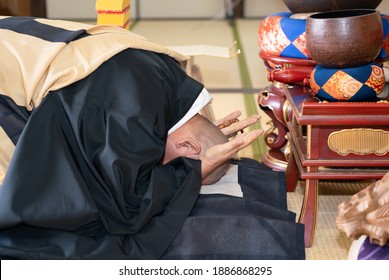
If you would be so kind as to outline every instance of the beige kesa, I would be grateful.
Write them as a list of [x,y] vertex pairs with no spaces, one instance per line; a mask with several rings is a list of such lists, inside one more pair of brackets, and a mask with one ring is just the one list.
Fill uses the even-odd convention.
[[[185,66],[188,58],[175,51],[152,42],[141,36],[118,27],[106,25],[91,25],[59,20],[35,19],[39,23],[72,31],[85,30],[90,36],[84,36],[68,43],[47,41],[37,37],[12,31],[7,29],[0,29],[0,94],[10,97],[18,106],[22,106],[31,111],[38,106],[46,95],[55,90],[65,87],[86,77],[111,57],[128,48],[146,50],[169,55]],[[0,125],[0,186],[14,149],[14,146]],[[9,17],[0,16],[0,21]]]

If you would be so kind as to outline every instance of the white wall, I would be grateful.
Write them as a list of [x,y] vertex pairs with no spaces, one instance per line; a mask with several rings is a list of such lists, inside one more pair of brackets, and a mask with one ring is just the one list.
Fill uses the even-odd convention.
[[[257,18],[255,17],[261,18],[278,12],[289,11],[289,10],[285,5],[282,0],[244,0],[244,16],[250,18]],[[389,0],[382,0],[381,4],[376,8],[382,13],[389,14]]]
[[289,10],[285,5],[282,0],[244,0],[244,17],[253,18],[261,18],[278,12],[289,11]]
[[[140,0],[139,3],[139,17],[143,19],[148,18],[205,18],[224,17],[224,0]],[[131,1],[135,2],[134,0]]]
[[77,19],[93,19],[97,18],[97,14],[95,10],[95,0],[46,0],[46,12],[48,18],[57,18],[64,19],[62,18]]
[[[48,18],[65,19],[88,19],[93,20],[97,19],[97,13],[95,9],[96,0],[46,0],[46,12]],[[135,18],[135,0],[131,0],[131,7],[134,7],[130,11],[130,17]]]
[[[207,18],[224,17],[224,0],[131,0],[130,17],[146,19],[151,18]],[[47,18],[54,18],[85,19],[95,19],[97,16],[95,9],[96,0],[46,0]]]
[[[132,19],[137,18],[147,19],[150,18],[222,18],[225,14],[225,10],[224,0],[131,0],[131,6],[130,15]],[[95,9],[95,4],[96,0],[46,0],[47,16],[49,18],[89,19],[96,19],[97,15]],[[282,0],[244,0],[244,16],[250,18],[261,18],[274,13],[284,11],[289,11]],[[389,0],[383,0],[377,9],[382,13],[389,14]],[[242,1],[240,0],[232,0],[235,1]],[[140,5],[137,7],[137,2]]]
[[382,0],[381,4],[377,7],[377,11],[378,9],[381,13],[385,14],[389,14],[389,1],[387,0]]

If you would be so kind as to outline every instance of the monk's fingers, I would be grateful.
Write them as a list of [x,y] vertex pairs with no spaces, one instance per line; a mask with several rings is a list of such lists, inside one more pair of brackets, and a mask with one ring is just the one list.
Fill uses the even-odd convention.
[[238,135],[237,137],[226,143],[221,145],[217,145],[219,146],[217,152],[218,156],[220,160],[225,160],[230,158],[235,157],[238,152],[249,145],[253,142],[260,136],[265,132],[261,129],[257,129],[252,131],[243,133]]
[[256,123],[260,120],[261,117],[258,115],[253,115],[243,120],[233,123],[226,127],[222,129],[223,135],[224,133],[227,137],[231,137],[234,136],[240,131]]
[[238,110],[231,113],[225,117],[221,119],[214,121],[214,124],[217,126],[219,126],[223,124],[224,123],[228,123],[233,121],[239,118],[241,114],[241,111]]
[[235,138],[230,141],[231,142],[237,141],[238,143],[235,149],[235,150],[238,149],[240,150],[246,147],[252,143],[259,137],[264,133],[263,129],[258,129],[240,134]]
[[263,134],[263,129],[258,129],[252,131],[243,133],[238,135],[237,137],[226,143],[213,146],[208,149],[205,153],[205,155],[201,158],[204,166],[208,166],[212,170],[212,166],[216,166],[230,159],[235,157],[239,151],[246,147],[256,140],[259,136]]

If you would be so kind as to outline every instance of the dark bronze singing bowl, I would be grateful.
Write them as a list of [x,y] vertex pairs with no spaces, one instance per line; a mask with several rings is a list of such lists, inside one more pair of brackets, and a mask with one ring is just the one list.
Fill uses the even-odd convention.
[[371,62],[379,55],[383,42],[383,31],[381,15],[378,11],[369,9],[356,9],[352,10],[346,10],[313,14],[307,18],[306,27],[306,39],[307,49],[312,59],[317,63],[325,67],[334,68],[343,68],[360,66]]
[[376,9],[383,0],[283,0],[284,4],[294,13],[304,13],[321,12],[341,10],[352,9]]

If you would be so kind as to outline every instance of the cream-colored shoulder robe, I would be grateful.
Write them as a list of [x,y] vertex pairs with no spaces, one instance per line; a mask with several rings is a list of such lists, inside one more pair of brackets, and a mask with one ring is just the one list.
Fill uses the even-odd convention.
[[[38,106],[46,95],[51,91],[59,89],[82,79],[89,75],[105,61],[125,49],[132,48],[146,50],[169,55],[182,64],[186,63],[187,57],[172,50],[150,41],[143,37],[118,27],[105,25],[90,25],[67,21],[42,19],[34,19],[41,24],[56,27],[71,31],[85,30],[87,35],[68,43],[48,41],[34,36],[24,34],[7,29],[0,28],[0,94],[10,97],[18,106],[22,106],[31,111]],[[3,179],[13,153],[14,146],[0,125],[0,186]],[[0,21],[9,18],[0,16]]]

